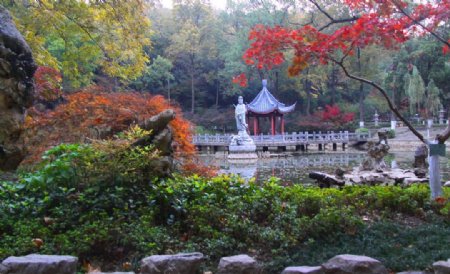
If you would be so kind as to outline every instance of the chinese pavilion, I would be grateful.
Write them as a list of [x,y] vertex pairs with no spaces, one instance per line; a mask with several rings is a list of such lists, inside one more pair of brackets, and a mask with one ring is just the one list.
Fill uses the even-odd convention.
[[284,114],[291,112],[295,109],[296,103],[288,106],[280,102],[271,94],[267,88],[267,81],[265,78],[262,82],[263,87],[262,89],[251,103],[247,104],[247,120],[250,125],[251,123],[251,117],[253,121],[253,131],[254,135],[258,135],[260,132],[260,118],[267,118],[270,120],[271,130],[271,134],[274,135],[277,133],[277,120],[281,121],[280,122],[280,133],[284,135]]

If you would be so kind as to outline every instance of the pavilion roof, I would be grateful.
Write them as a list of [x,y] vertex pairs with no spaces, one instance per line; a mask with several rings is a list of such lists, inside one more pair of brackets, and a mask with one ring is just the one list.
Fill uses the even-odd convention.
[[291,112],[295,109],[296,103],[289,106],[287,106],[283,103],[279,102],[269,91],[267,88],[267,80],[264,79],[262,82],[263,86],[262,90],[258,94],[253,101],[247,104],[248,111],[259,114],[266,114],[271,113],[276,111],[282,114]]

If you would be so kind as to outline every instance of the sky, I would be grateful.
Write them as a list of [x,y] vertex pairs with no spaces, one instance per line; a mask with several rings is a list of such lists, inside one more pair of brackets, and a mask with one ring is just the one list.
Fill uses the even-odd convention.
[[[226,6],[226,0],[211,0],[211,4],[214,8],[224,10]],[[164,7],[168,8],[172,8],[173,7],[172,0],[160,0],[160,1],[163,6]]]

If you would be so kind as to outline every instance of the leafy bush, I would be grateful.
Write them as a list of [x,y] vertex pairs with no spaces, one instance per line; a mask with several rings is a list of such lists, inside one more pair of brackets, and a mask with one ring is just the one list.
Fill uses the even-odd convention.
[[358,128],[354,131],[357,133],[361,133],[359,134],[365,133],[363,134],[369,133],[369,129],[368,128],[364,128],[360,127],[361,128]]
[[[241,177],[224,175],[208,179],[197,176],[154,179],[151,173],[147,174],[145,162],[155,154],[151,149],[127,154],[107,143],[97,145],[63,145],[56,147],[45,154],[45,160],[36,172],[22,174],[17,182],[7,181],[0,182],[0,259],[10,255],[21,255],[33,252],[77,255],[81,260],[103,261],[103,270],[115,270],[126,261],[130,261],[135,269],[142,257],[154,254],[188,251],[199,251],[209,255],[214,266],[220,257],[243,252],[253,255],[265,263],[269,273],[279,272],[282,268],[293,262],[302,261],[296,254],[311,252],[309,258],[322,259],[319,252],[309,248],[330,238],[337,242],[335,249],[329,242],[330,252],[340,253],[338,247],[350,237],[362,238],[373,226],[375,234],[382,230],[375,226],[381,220],[389,220],[401,217],[417,219],[424,223],[430,222],[429,229],[449,230],[449,216],[446,210],[450,191],[445,189],[445,196],[440,203],[430,202],[428,186],[416,185],[408,188],[373,186],[356,186],[339,189],[323,189],[298,185],[283,187],[275,178],[260,185],[253,182],[245,182]],[[439,252],[413,264],[415,259],[411,257],[399,263],[387,260],[389,266],[396,271],[407,265],[418,265],[423,268],[432,263],[431,259],[443,259],[450,256],[449,251],[439,246]],[[374,241],[358,248],[357,240],[350,250],[360,254],[380,246],[385,239],[373,236]],[[398,251],[387,248],[374,255],[385,258]],[[39,248],[31,241],[35,238],[43,239],[44,244]],[[448,243],[448,236],[439,234],[440,243]],[[436,221],[427,221],[427,215],[436,217]],[[403,235],[408,238],[409,228],[405,227]],[[140,135],[138,130],[132,134]]]
[[[182,251],[201,251],[210,256],[213,262],[224,256],[242,252],[250,253],[267,262],[266,267],[270,273],[278,271],[286,265],[299,248],[308,246],[323,239],[341,239],[364,234],[369,224],[381,218],[396,218],[399,214],[423,219],[423,213],[433,211],[438,214],[445,208],[429,202],[428,186],[418,185],[409,188],[356,186],[340,189],[322,189],[295,185],[287,187],[280,186],[277,180],[271,180],[261,185],[233,176],[221,176],[208,179],[196,176],[186,178],[178,177],[156,180],[146,179],[117,164],[116,176],[110,176],[103,170],[98,173],[98,167],[92,167],[102,154],[91,147],[76,145],[64,145],[48,152],[46,162],[39,171],[22,175],[18,182],[1,182],[0,187],[0,217],[4,220],[0,225],[0,259],[10,255],[19,255],[35,252],[77,255],[82,260],[98,260],[119,265],[125,261],[132,261],[136,268],[140,258],[148,255]],[[34,237],[44,240],[44,245],[39,249],[30,242]],[[449,229],[449,223],[441,222],[438,227],[443,230]],[[446,252],[428,256],[434,260],[441,256]],[[425,261],[423,267],[433,261]],[[449,218],[445,213],[442,218]],[[446,191],[447,199],[450,194]]]
[[388,130],[387,131],[387,137],[388,139],[392,139],[395,138],[396,134],[395,130],[394,129],[390,129]]

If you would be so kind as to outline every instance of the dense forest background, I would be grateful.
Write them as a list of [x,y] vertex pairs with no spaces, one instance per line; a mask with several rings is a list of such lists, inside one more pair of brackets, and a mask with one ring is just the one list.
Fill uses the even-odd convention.
[[[232,104],[236,102],[238,94],[243,94],[245,102],[250,102],[261,89],[261,80],[267,77],[270,90],[279,100],[288,104],[297,102],[297,110],[287,116],[287,131],[292,131],[319,128],[320,120],[317,115],[329,105],[336,105],[342,110],[355,113],[354,126],[359,120],[372,121],[376,110],[383,120],[389,120],[390,113],[382,97],[370,87],[346,78],[337,66],[313,64],[303,71],[300,76],[289,77],[287,72],[288,62],[269,71],[245,64],[241,56],[251,43],[248,39],[249,32],[256,24],[288,26],[295,28],[311,22],[315,25],[322,25],[327,19],[323,13],[319,13],[309,4],[296,1],[252,0],[228,1],[226,10],[215,10],[208,0],[175,0],[173,9],[166,9],[157,1],[120,1],[116,2],[52,1],[12,1],[0,0],[1,4],[11,12],[20,30],[32,48],[36,60],[41,67],[38,71],[38,82],[53,82],[52,89],[45,85],[41,90],[41,98],[49,108],[60,102],[59,98],[62,93],[71,93],[93,85],[109,92],[139,91],[143,93],[160,94],[167,98],[171,104],[181,107],[185,117],[199,126],[198,130],[225,131],[233,130],[233,109]],[[437,118],[439,109],[449,107],[450,95],[450,62],[441,45],[431,37],[421,37],[398,46],[399,50],[391,51],[375,46],[364,48],[352,57],[349,67],[353,72],[382,84],[389,92],[395,103],[406,117]],[[316,2],[327,9],[327,13],[336,17],[357,16],[332,1],[322,0]],[[250,81],[246,87],[233,83],[232,78],[244,72]],[[439,27],[437,31],[448,37],[450,27],[446,24]],[[336,28],[332,26],[326,29],[331,32]]]

